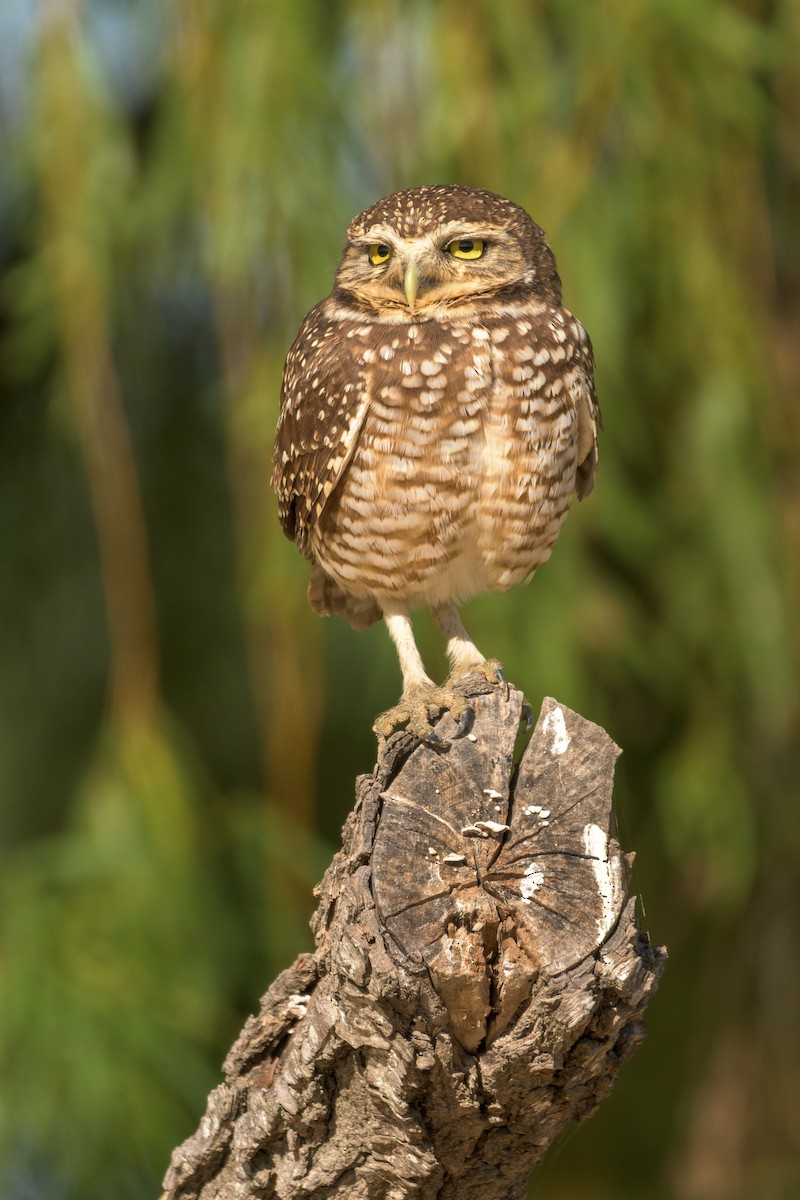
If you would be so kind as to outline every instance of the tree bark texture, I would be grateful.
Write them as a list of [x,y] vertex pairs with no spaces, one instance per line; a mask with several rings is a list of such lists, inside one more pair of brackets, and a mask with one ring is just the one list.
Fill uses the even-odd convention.
[[529,741],[524,736],[528,712],[522,693],[497,689],[475,697],[471,731],[460,735],[448,713],[437,724],[441,747],[398,733],[381,748],[374,774],[358,779],[355,809],[345,824],[343,844],[318,889],[320,903],[313,922],[317,948],[278,976],[227,1057],[224,1081],[212,1093],[198,1131],[173,1153],[163,1200],[457,1200],[513,1200],[524,1197],[530,1172],[562,1127],[591,1115],[644,1035],[641,1015],[657,983],[666,956],[637,928],[633,900],[626,899],[630,860],[616,842],[611,802],[617,748],[604,731],[548,697]]

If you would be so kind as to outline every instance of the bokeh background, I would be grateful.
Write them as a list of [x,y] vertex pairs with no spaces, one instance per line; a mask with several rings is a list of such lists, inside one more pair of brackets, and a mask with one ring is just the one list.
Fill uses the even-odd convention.
[[[535,1200],[785,1200],[800,1195],[798,600],[800,466],[800,6],[790,0],[406,0],[138,0],[4,0],[0,8],[0,911],[0,1195],[6,1200],[154,1197],[172,1147],[195,1128],[227,1047],[273,975],[308,945],[312,890],[336,846],[357,773],[372,768],[371,718],[397,698],[400,672],[384,629],[357,635],[341,620],[320,621],[305,602],[307,567],[281,534],[267,480],[283,358],[305,311],[328,291],[347,220],[385,192],[432,181],[484,186],[521,202],[550,233],[570,306],[592,333],[605,426],[597,491],[571,515],[552,560],[529,588],[475,602],[465,615],[473,634],[535,702],[548,693],[605,725],[624,750],[617,794],[623,842],[638,853],[634,884],[649,932],[672,956],[648,1019],[650,1037],[598,1114],[553,1149],[530,1186]],[[419,620],[424,653],[441,669],[441,648],[429,623]]]

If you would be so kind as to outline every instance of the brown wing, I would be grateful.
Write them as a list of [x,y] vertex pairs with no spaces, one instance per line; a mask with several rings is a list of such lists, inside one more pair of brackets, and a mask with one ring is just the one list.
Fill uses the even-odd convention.
[[286,359],[281,396],[281,408],[273,454],[272,486],[277,494],[280,520],[287,537],[294,540],[305,557],[311,558],[310,534],[352,455],[369,404],[363,368],[355,359],[339,324],[326,311],[330,301],[324,301],[307,315]]
[[598,460],[598,428],[602,429],[602,420],[594,383],[594,362],[591,342],[588,335],[578,321],[572,318],[576,335],[570,385],[570,390],[578,409],[578,459],[576,483],[576,491],[580,501],[588,496],[594,487]]

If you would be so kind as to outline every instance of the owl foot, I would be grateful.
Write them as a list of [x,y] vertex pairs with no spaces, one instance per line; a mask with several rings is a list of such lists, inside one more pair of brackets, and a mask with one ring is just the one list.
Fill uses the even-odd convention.
[[496,659],[486,659],[480,662],[461,669],[455,668],[449,677],[448,684],[458,684],[459,689],[469,690],[473,694],[481,694],[492,690],[496,687],[502,687],[507,695],[509,686],[506,680],[502,664]]
[[394,732],[404,727],[422,741],[443,748],[449,744],[431,727],[444,710],[449,712],[458,725],[457,735],[463,732],[462,725],[469,714],[470,707],[464,695],[447,684],[440,687],[432,683],[419,683],[407,688],[398,704],[378,716],[372,726],[379,739],[386,739]]

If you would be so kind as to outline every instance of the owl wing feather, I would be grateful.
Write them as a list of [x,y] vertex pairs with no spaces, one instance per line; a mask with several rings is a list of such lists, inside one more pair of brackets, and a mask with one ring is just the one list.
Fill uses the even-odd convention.
[[354,452],[369,405],[369,393],[364,369],[354,357],[338,326],[326,313],[327,300],[307,314],[286,359],[281,395],[281,408],[273,454],[272,486],[277,495],[281,525],[287,537],[295,541],[304,557],[312,559],[310,536]]
[[598,461],[598,430],[602,428],[602,418],[595,390],[593,349],[589,337],[579,322],[575,321],[578,337],[575,347],[575,361],[570,390],[578,412],[578,449],[576,483],[576,490],[579,501],[586,498],[594,487]]

